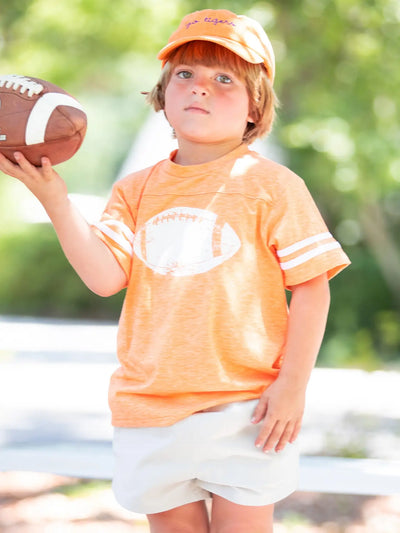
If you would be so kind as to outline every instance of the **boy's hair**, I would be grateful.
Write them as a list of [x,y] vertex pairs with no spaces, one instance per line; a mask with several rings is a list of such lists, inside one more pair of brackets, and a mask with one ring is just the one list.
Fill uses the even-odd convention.
[[190,41],[172,51],[162,71],[159,81],[147,96],[147,100],[157,112],[165,109],[165,90],[170,80],[173,69],[177,64],[193,65],[200,64],[211,67],[217,65],[228,68],[245,83],[249,98],[249,113],[255,123],[248,122],[242,141],[248,144],[270,132],[275,118],[275,110],[278,105],[278,101],[265,68],[262,64],[253,64],[246,61],[223,46],[207,41]]

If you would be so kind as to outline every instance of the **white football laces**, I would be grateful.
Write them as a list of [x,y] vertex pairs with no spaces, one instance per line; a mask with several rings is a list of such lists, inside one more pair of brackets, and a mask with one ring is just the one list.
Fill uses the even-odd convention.
[[40,94],[44,89],[43,85],[23,76],[13,74],[7,75],[0,76],[0,87],[3,87],[17,91],[23,94],[27,93],[27,96],[30,97]]

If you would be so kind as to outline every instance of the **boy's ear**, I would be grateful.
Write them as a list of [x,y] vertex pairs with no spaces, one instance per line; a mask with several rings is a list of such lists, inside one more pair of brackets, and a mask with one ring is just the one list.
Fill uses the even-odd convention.
[[254,112],[253,106],[252,106],[249,101],[249,109],[247,118],[247,122],[250,123],[254,124],[255,122],[255,120],[252,115],[253,115],[253,110]]

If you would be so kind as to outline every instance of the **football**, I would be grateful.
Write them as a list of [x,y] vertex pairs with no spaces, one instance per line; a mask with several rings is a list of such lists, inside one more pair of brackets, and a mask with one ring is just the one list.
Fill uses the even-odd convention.
[[134,251],[137,257],[156,273],[163,275],[182,276],[189,276],[204,273],[220,265],[232,257],[241,247],[240,239],[230,225],[222,220],[218,215],[210,211],[189,207],[176,207],[164,211],[148,220],[135,234],[134,243]]
[[64,90],[51,83],[40,79],[16,75],[0,76],[0,152],[15,163],[14,152],[19,151],[35,166],[41,166],[41,157],[47,156],[53,165],[66,161],[74,155],[80,147],[84,139],[87,127],[87,117],[80,103]]

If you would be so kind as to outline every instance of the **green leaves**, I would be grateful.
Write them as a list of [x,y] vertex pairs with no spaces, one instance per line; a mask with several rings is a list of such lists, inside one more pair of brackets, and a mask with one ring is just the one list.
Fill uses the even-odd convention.
[[[354,264],[334,281],[334,295],[328,333],[329,347],[335,335],[348,339],[357,338],[357,332],[370,331],[372,349],[385,351],[385,357],[392,359],[400,352],[400,339],[390,336],[390,350],[384,348],[391,325],[400,319],[400,271],[396,268],[400,254],[400,158],[399,154],[400,138],[400,6],[398,0],[275,0],[268,2],[249,0],[221,0],[217,6],[255,17],[263,24],[272,41],[277,59],[276,91],[282,104],[273,135],[284,150],[288,165],[304,178],[333,232],[341,239]],[[108,188],[117,173],[125,153],[144,119],[147,109],[139,93],[152,87],[158,76],[160,65],[156,55],[184,14],[193,10],[216,7],[212,0],[113,0],[58,0],[52,3],[45,0],[0,0],[0,72],[32,75],[50,80],[81,97],[89,110],[89,127],[87,140],[78,157],[65,165],[65,172],[73,191],[102,192]],[[109,143],[105,142],[100,132],[108,126]],[[0,178],[0,187],[4,188],[4,179]]]

